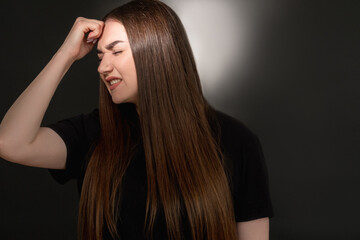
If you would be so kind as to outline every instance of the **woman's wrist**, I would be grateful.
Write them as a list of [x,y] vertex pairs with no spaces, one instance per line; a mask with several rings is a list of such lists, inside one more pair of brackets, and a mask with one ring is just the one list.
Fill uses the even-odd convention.
[[64,64],[67,68],[71,66],[76,60],[76,57],[72,54],[67,51],[60,48],[54,55],[52,60],[59,61]]

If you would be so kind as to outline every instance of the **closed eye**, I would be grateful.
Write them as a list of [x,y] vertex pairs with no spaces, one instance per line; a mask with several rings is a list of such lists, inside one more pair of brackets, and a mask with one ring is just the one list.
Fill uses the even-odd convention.
[[[100,54],[98,54],[98,61],[101,62],[102,61],[102,57],[99,56],[101,55],[101,56],[106,53],[102,53]],[[116,51],[112,53],[112,54],[116,56],[117,55],[123,52],[124,51]]]

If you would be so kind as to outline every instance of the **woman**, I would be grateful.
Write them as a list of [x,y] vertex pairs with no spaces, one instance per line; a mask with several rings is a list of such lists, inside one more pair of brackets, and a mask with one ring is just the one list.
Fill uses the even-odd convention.
[[[16,101],[6,114],[0,126],[0,156],[10,161],[26,165],[51,169],[53,176],[61,183],[73,178],[78,179],[81,192],[78,229],[80,239],[193,239],[267,239],[272,210],[268,190],[266,172],[260,146],[256,137],[244,126],[234,119],[211,108],[204,99],[192,52],[184,29],[177,15],[167,6],[159,1],[144,0],[131,2],[113,10],[102,21],[83,18],[77,19],[62,46],[42,71]],[[60,81],[72,64],[90,52],[96,42],[99,61],[98,71],[101,79],[99,111],[58,122],[46,127],[40,127],[46,109]]]

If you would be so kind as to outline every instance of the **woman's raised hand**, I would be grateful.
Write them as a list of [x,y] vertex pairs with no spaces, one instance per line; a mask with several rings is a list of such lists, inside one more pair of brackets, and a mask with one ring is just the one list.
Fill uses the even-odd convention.
[[9,161],[25,165],[44,168],[65,169],[67,150],[62,138],[49,128],[41,127],[41,123],[48,106],[58,85],[74,61],[80,59],[90,52],[96,41],[101,36],[104,25],[104,22],[97,20],[78,17],[61,47],[45,67],[17,99],[13,104],[4,117],[0,125],[0,157]]
[[99,20],[83,18],[84,17],[78,17],[75,22],[64,42],[60,48],[59,51],[63,53],[68,54],[69,57],[75,61],[80,59],[90,52],[96,42],[101,35],[104,26],[104,22]]

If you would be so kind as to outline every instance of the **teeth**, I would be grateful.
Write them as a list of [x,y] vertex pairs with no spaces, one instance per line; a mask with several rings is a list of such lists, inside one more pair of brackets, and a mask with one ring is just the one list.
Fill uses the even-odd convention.
[[110,80],[110,85],[112,85],[116,83],[120,82],[120,79],[116,79],[111,81]]

